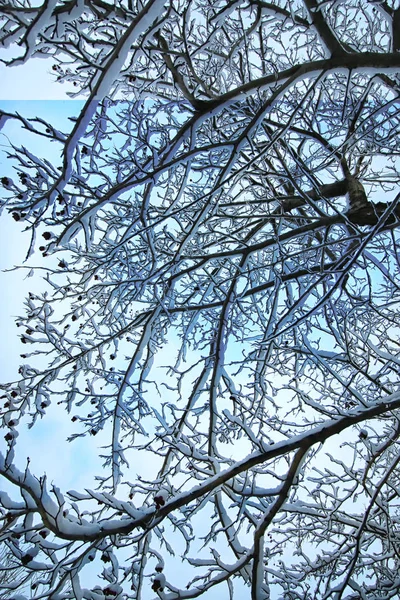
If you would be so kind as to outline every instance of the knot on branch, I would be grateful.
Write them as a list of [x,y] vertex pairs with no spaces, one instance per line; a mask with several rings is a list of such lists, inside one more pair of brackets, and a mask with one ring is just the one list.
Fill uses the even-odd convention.
[[[371,226],[376,225],[383,214],[388,207],[388,203],[383,202],[373,203],[368,200],[363,184],[355,176],[347,176],[349,204],[349,210],[346,216],[354,225]],[[387,218],[386,224],[394,224],[400,217],[400,207],[396,207],[392,214]]]
[[[351,209],[347,214],[348,219],[354,224],[358,225],[371,226],[376,225],[382,215],[388,207],[388,203],[381,202],[375,203],[367,202],[366,205],[360,206],[354,209]],[[397,206],[387,219],[385,224],[393,224],[400,219],[400,206]]]
[[350,211],[355,211],[363,209],[368,207],[369,203],[364,187],[360,181],[354,177],[348,177],[348,191],[349,203]]

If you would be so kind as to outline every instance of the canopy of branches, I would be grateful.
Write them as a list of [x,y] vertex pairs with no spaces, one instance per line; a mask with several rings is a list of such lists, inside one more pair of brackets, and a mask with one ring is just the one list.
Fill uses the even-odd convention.
[[[17,48],[8,69],[39,56],[46,59],[56,82],[68,82],[83,101],[80,114],[64,132],[51,122],[1,110],[0,126],[17,120],[31,135],[53,144],[53,161],[11,141],[7,153],[16,177],[2,176],[2,206],[26,231],[29,262],[47,270],[42,293],[30,293],[18,322],[22,362],[15,380],[4,382],[1,410],[4,428],[0,473],[13,493],[0,493],[1,542],[8,560],[1,563],[0,590],[8,590],[8,598],[115,600],[249,597],[253,600],[372,599],[397,597],[400,582],[399,433],[399,226],[400,8],[397,0],[124,0],[52,0],[36,2],[1,1],[1,44]],[[86,435],[90,444],[106,438],[98,489],[62,490],[31,469],[17,470],[18,430],[45,417],[54,404],[69,415],[72,438]]]

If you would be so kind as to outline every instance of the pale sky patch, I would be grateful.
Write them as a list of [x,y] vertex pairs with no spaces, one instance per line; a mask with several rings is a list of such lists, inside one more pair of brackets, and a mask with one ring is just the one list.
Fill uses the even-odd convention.
[[[65,83],[61,84],[56,82],[56,76],[52,70],[52,63],[51,59],[30,58],[28,62],[24,64],[16,66],[7,66],[0,62],[0,100],[71,100],[67,92],[77,91],[71,84]],[[23,51],[18,45],[11,48],[0,50],[0,61],[6,61],[21,55]]]

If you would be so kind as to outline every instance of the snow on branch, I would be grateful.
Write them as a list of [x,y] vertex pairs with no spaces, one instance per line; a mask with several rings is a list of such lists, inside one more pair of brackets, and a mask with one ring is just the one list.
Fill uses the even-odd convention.
[[[3,426],[0,475],[5,485],[0,495],[0,597],[115,600],[155,597],[172,600],[200,597],[216,587],[222,598],[272,598],[395,597],[400,579],[399,491],[399,222],[399,10],[387,2],[332,1],[252,2],[58,0],[32,3],[1,2],[1,46],[15,48],[14,59],[3,60],[8,69],[39,56],[45,60],[55,86],[67,82],[83,106],[62,125],[55,116],[0,110],[5,167],[0,175],[2,216],[17,245],[27,245],[26,264],[6,267],[32,285],[23,304],[15,293],[15,341],[20,345],[18,367],[1,382],[0,416]],[[79,444],[72,491],[60,477],[40,476],[26,454],[40,422],[48,424],[65,456]],[[46,445],[40,472],[51,473],[45,459],[54,449]],[[99,465],[80,482],[94,455]],[[15,124],[21,128],[23,144],[14,137]]]

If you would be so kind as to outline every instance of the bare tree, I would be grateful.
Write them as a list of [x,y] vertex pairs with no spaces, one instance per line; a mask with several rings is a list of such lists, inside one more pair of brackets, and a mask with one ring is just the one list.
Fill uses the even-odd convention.
[[12,552],[8,551],[6,545],[2,545],[0,552],[0,598],[6,599],[10,597],[10,591],[17,588],[23,589],[24,584],[29,577],[29,576],[21,565],[19,561],[16,561]]
[[[26,314],[18,319],[23,349],[19,380],[3,385],[7,449],[0,463],[0,473],[15,487],[15,499],[2,494],[2,538],[28,574],[36,574],[32,598],[134,599],[156,597],[170,600],[200,597],[216,586],[232,597],[240,580],[252,599],[395,598],[400,585],[399,474],[399,264],[397,227],[399,223],[399,128],[400,8],[397,1],[354,0],[236,0],[50,1],[40,4],[2,1],[2,41],[20,44],[20,57],[8,62],[10,68],[35,56],[47,57],[58,82],[69,81],[86,100],[70,131],[59,131],[52,123],[3,112],[0,120],[14,119],[61,150],[51,163],[24,147],[10,147],[9,157],[18,163],[18,180],[3,176],[4,206],[32,234],[28,255],[40,251],[49,263],[46,293],[27,297]],[[13,464],[19,424],[42,418],[52,401],[70,413],[75,437],[107,431],[109,441],[98,490],[62,491]],[[83,584],[86,565],[97,562],[103,585]],[[29,546],[22,552],[14,537],[17,533]]]

